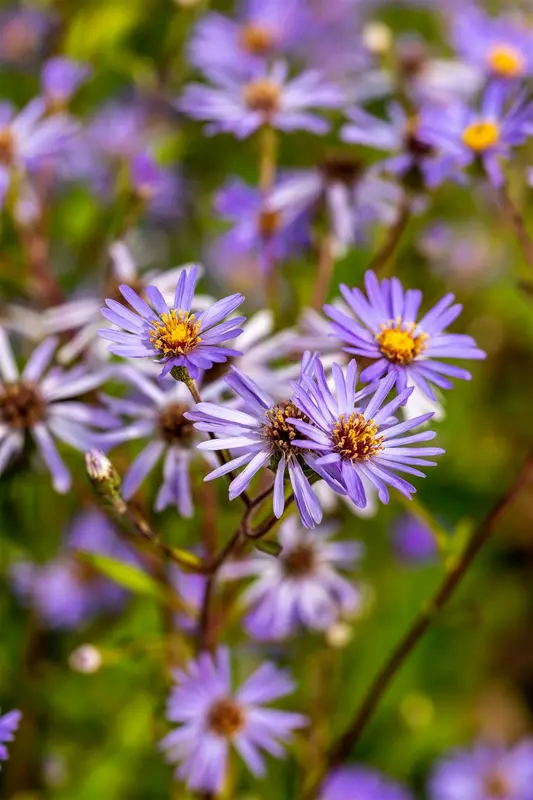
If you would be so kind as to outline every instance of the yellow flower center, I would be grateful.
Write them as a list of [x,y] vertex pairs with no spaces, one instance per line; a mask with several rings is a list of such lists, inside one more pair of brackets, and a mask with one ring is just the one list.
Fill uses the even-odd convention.
[[505,78],[513,78],[522,76],[525,72],[526,64],[523,55],[515,48],[511,45],[507,44],[499,44],[492,47],[488,54],[488,64],[492,71]]
[[244,99],[246,104],[250,110],[261,112],[268,116],[272,115],[278,111],[281,95],[281,90],[279,85],[273,81],[267,78],[261,78],[247,84],[244,88]]
[[260,25],[249,23],[242,28],[240,39],[241,46],[247,51],[253,55],[263,56],[268,54],[272,50],[275,43],[275,37],[272,31],[267,27]]
[[467,126],[463,131],[462,138],[465,145],[475,152],[482,152],[492,147],[497,144],[500,138],[500,130],[499,126],[496,122],[485,120],[480,120]]
[[198,336],[202,321],[195,321],[194,314],[173,309],[168,313],[161,314],[160,318],[152,323],[152,329],[149,333],[151,344],[165,355],[175,355],[189,353],[202,339]]
[[13,160],[15,153],[15,141],[13,133],[10,127],[6,126],[0,128],[0,164],[8,164]]
[[388,360],[398,364],[406,365],[411,363],[418,355],[425,350],[428,336],[422,333],[414,334],[415,325],[404,327],[400,321],[394,325],[382,326],[381,332],[375,336],[381,352]]
[[334,451],[338,453],[343,460],[366,460],[380,452],[383,448],[383,437],[377,436],[378,426],[372,419],[368,420],[363,414],[353,411],[347,419],[341,414],[333,430],[332,435],[334,446]]
[[246,720],[243,709],[231,698],[222,698],[214,703],[209,712],[208,717],[208,724],[210,729],[215,733],[226,738],[230,738],[242,730],[245,724]]

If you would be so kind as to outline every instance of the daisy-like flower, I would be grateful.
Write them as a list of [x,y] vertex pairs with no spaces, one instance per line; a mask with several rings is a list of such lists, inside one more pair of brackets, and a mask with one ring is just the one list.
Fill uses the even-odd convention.
[[83,452],[96,446],[99,435],[95,428],[105,429],[114,427],[118,422],[109,411],[85,404],[73,399],[98,387],[108,376],[107,372],[100,371],[89,374],[81,365],[66,372],[56,367],[48,369],[57,348],[57,339],[47,338],[34,350],[21,374],[18,369],[7,336],[0,328],[0,475],[9,462],[23,451],[27,435],[33,439],[51,475],[54,488],[61,493],[67,492],[71,484],[71,476],[54,444],[54,437]]
[[225,565],[222,574],[223,579],[232,580],[255,575],[255,579],[241,599],[251,610],[245,621],[246,629],[257,639],[284,639],[302,626],[312,630],[326,630],[340,617],[354,613],[361,601],[360,591],[338,571],[351,570],[362,555],[363,546],[356,542],[331,541],[336,529],[330,525],[323,525],[312,531],[302,528],[296,517],[292,515],[281,524],[277,537],[283,549],[278,559],[260,552],[250,558]]
[[309,70],[289,79],[287,64],[278,61],[268,70],[255,70],[248,80],[225,73],[218,73],[211,77],[212,86],[195,83],[189,84],[178,101],[178,108],[191,117],[208,123],[205,129],[208,135],[225,132],[232,133],[238,138],[245,138],[264,125],[269,125],[282,131],[306,130],[319,135],[325,134],[329,129],[329,123],[320,115],[309,110],[315,108],[320,110],[340,108],[344,101],[344,93],[338,86],[324,79],[318,71]]
[[119,291],[134,311],[110,298],[106,300],[106,307],[101,309],[102,316],[120,329],[99,329],[100,336],[112,342],[109,351],[117,355],[128,358],[153,357],[163,366],[161,377],[165,376],[175,367],[184,367],[193,379],[197,378],[202,370],[208,369],[215,363],[224,363],[228,357],[239,355],[239,351],[222,346],[221,343],[234,338],[241,332],[239,325],[246,318],[235,317],[223,322],[224,318],[235,311],[244,300],[243,295],[235,294],[214,303],[211,307],[197,315],[191,312],[198,275],[197,266],[181,273],[178,280],[172,306],[168,305],[160,290],[154,286],[146,287],[147,304],[134,289],[126,285],[119,286]]
[[525,739],[509,749],[496,745],[485,743],[479,743],[471,750],[457,750],[438,764],[430,781],[429,793],[431,800],[533,800],[533,739]]
[[517,20],[503,17],[491,17],[481,9],[474,6],[470,6],[465,9],[458,10],[454,17],[453,36],[455,47],[463,59],[479,68],[481,73],[491,77],[507,80],[520,80],[533,74],[533,31],[525,19],[520,25]]
[[[209,473],[204,480],[211,480],[244,466],[241,473],[229,484],[229,496],[232,501],[245,491],[254,476],[261,468],[270,466],[275,473],[273,497],[273,510],[277,518],[281,517],[285,507],[285,474],[287,470],[302,523],[310,529],[322,520],[322,508],[302,468],[303,461],[313,469],[317,469],[312,454],[304,453],[292,445],[298,433],[289,418],[301,415],[291,399],[278,403],[265,391],[238,370],[232,367],[231,373],[225,379],[226,383],[242,401],[239,410],[226,406],[200,402],[194,411],[187,414],[197,429],[216,434],[217,438],[198,444],[199,449],[208,451],[228,449],[239,453],[226,464]],[[311,367],[313,360],[305,356],[303,371]]]
[[18,710],[13,710],[0,717],[0,762],[5,761],[9,758],[6,743],[13,741],[15,733],[19,725],[22,715],[22,713]]
[[409,792],[399,785],[391,781],[378,772],[365,766],[352,766],[337,769],[327,778],[320,796],[320,800],[365,800],[410,800],[411,796]]
[[487,355],[477,347],[473,338],[466,335],[446,333],[445,329],[457,318],[463,307],[459,304],[453,305],[454,295],[449,293],[417,322],[417,316],[423,294],[418,290],[404,290],[397,278],[380,280],[369,270],[364,277],[367,297],[357,288],[350,289],[344,285],[340,286],[344,299],[355,316],[350,316],[332,305],[323,306],[325,311],[332,321],[332,332],[345,344],[345,351],[375,361],[360,374],[362,382],[373,381],[387,373],[394,375],[398,392],[402,392],[406,386],[415,386],[432,401],[437,400],[431,384],[441,389],[450,389],[453,385],[448,377],[470,380],[471,376],[465,369],[446,363],[440,359],[484,359]]
[[237,691],[232,688],[229,651],[221,648],[214,658],[205,653],[182,670],[175,670],[174,675],[177,684],[169,698],[167,708],[167,719],[180,725],[162,740],[161,746],[169,762],[179,764],[175,774],[177,779],[183,779],[190,790],[218,793],[222,791],[227,772],[230,747],[234,747],[255,777],[262,777],[266,771],[261,749],[279,758],[284,754],[283,746],[292,740],[294,730],[306,726],[307,719],[300,714],[268,708],[266,704],[290,694],[296,688],[289,676],[269,662],[264,662]]
[[[118,373],[141,395],[136,398],[118,398],[107,396],[103,398],[112,413],[130,418],[130,422],[124,423],[114,431],[102,435],[100,441],[108,447],[116,446],[126,441],[147,440],[145,445],[126,473],[122,486],[123,497],[128,501],[161,460],[163,460],[163,481],[156,498],[155,507],[158,512],[170,505],[175,505],[183,517],[190,517],[194,513],[189,473],[191,463],[197,455],[196,445],[199,440],[191,423],[184,414],[195,407],[189,391],[183,383],[175,381],[161,383],[127,365]],[[206,400],[219,394],[215,384],[200,389]],[[205,458],[210,466],[215,466],[216,458],[211,453],[205,453]]]
[[500,81],[494,81],[487,87],[478,109],[460,102],[432,109],[428,107],[423,109],[420,115],[419,134],[425,142],[439,152],[444,163],[443,170],[455,170],[459,178],[461,171],[475,162],[480,162],[491,183],[498,188],[505,181],[500,161],[508,158],[513,148],[522,145],[531,133],[533,121],[533,103],[525,101],[524,95],[512,95],[507,85]]
[[348,495],[356,505],[363,508],[368,502],[362,478],[366,477],[377,490],[380,501],[387,504],[389,497],[388,484],[409,498],[416,488],[395,473],[401,472],[424,477],[424,473],[414,467],[426,467],[436,465],[427,458],[444,453],[441,448],[427,447],[411,447],[416,443],[433,439],[437,434],[428,430],[414,434],[408,432],[430,419],[431,413],[400,423],[390,418],[410,396],[412,388],[405,389],[388,402],[384,402],[395,384],[395,375],[390,375],[356,393],[356,362],[352,359],[344,373],[339,365],[333,364],[332,373],[334,388],[329,388],[324,369],[320,361],[316,359],[313,378],[304,375],[299,384],[294,384],[293,404],[298,408],[300,415],[288,420],[306,439],[293,439],[292,446],[319,453],[313,467],[325,469],[343,485]]
[[300,0],[243,0],[237,19],[231,19],[218,13],[210,13],[203,16],[194,30],[187,49],[189,63],[211,76],[221,72],[243,75],[263,64],[265,60],[287,54],[301,35],[303,19],[303,7]]

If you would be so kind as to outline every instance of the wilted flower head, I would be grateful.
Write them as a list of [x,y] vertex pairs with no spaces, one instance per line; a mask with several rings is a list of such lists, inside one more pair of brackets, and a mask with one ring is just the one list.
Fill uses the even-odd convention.
[[33,439],[52,477],[54,488],[61,493],[67,492],[71,484],[71,476],[54,444],[54,437],[82,451],[87,451],[98,444],[98,434],[94,427],[103,429],[115,426],[116,420],[108,411],[73,400],[98,386],[107,378],[107,373],[100,371],[90,373],[82,365],[67,371],[56,368],[48,369],[57,348],[58,341],[53,338],[46,339],[34,350],[20,375],[9,343],[4,331],[0,328],[0,475],[11,460],[22,452],[28,434]]
[[239,138],[245,138],[265,124],[284,131],[305,130],[321,135],[329,131],[329,123],[321,116],[309,109],[323,110],[340,107],[344,100],[343,92],[339,87],[325,80],[319,72],[312,70],[306,71],[294,78],[289,78],[287,64],[278,61],[268,70],[255,70],[246,81],[241,77],[220,73],[211,77],[213,87],[196,83],[187,85],[178,103],[178,108],[191,117],[209,123],[205,128],[207,135],[225,132],[232,133]]
[[175,367],[184,367],[193,379],[198,377],[201,370],[208,369],[214,363],[224,363],[228,357],[238,355],[238,351],[221,346],[222,342],[235,338],[240,333],[239,324],[244,321],[245,317],[236,317],[223,322],[245,299],[241,294],[235,294],[214,303],[211,307],[197,315],[191,312],[198,275],[198,269],[195,265],[191,270],[181,272],[176,288],[173,305],[169,306],[158,288],[154,286],[146,287],[147,304],[130,286],[121,285],[118,290],[136,313],[110,297],[106,301],[107,306],[101,309],[102,316],[120,329],[101,329],[99,335],[112,342],[109,352],[128,358],[151,357],[163,365],[161,377],[165,376]]
[[325,311],[332,321],[332,332],[346,345],[344,349],[348,352],[375,361],[361,372],[361,381],[373,381],[387,373],[395,376],[397,392],[402,392],[406,386],[416,386],[432,400],[437,401],[432,385],[445,389],[452,388],[451,377],[469,380],[472,376],[464,369],[445,363],[440,359],[485,359],[485,353],[478,349],[473,338],[465,335],[445,333],[445,329],[457,318],[463,307],[459,304],[453,305],[454,295],[449,293],[417,322],[417,316],[423,294],[418,290],[404,290],[397,278],[380,280],[369,270],[365,276],[366,297],[360,289],[341,286],[341,292],[355,318],[332,305],[323,306]]
[[374,800],[410,800],[411,796],[407,790],[391,781],[378,772],[365,766],[351,766],[337,769],[327,778],[320,796],[320,800]]
[[526,739],[508,749],[498,745],[479,743],[471,750],[458,750],[448,756],[438,764],[430,781],[429,792],[431,800],[517,800],[531,800],[533,796],[533,739]]
[[222,579],[232,580],[254,575],[254,580],[241,599],[250,610],[245,620],[246,629],[257,639],[283,639],[303,627],[313,630],[326,630],[342,615],[349,615],[355,611],[361,600],[360,591],[339,571],[352,569],[363,553],[363,546],[356,542],[331,541],[336,528],[324,524],[312,531],[301,527],[297,518],[292,515],[281,524],[277,537],[282,550],[278,557],[259,552],[247,559],[226,564],[222,572]]
[[265,704],[285,696],[293,691],[294,685],[286,673],[279,670],[270,662],[266,662],[237,690],[232,689],[228,649],[220,649],[214,658],[205,653],[182,670],[176,670],[173,675],[177,684],[169,697],[167,711],[168,720],[180,725],[162,740],[161,747],[170,763],[177,763],[176,778],[184,780],[191,790],[219,793],[222,789],[227,772],[230,747],[234,747],[255,777],[264,776],[265,767],[261,749],[277,757],[283,757],[283,745],[291,741],[294,730],[306,725],[306,718],[299,714],[267,708]]
[[7,743],[13,741],[15,732],[17,729],[23,714],[18,710],[13,710],[0,717],[0,762],[8,759],[9,758],[7,749],[5,745]]

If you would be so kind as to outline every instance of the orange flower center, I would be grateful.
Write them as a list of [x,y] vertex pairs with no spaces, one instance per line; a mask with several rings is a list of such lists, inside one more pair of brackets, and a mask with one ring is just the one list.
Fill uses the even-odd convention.
[[244,99],[247,106],[250,110],[261,112],[267,116],[271,116],[279,110],[281,94],[281,90],[279,85],[273,81],[267,78],[261,78],[247,84],[244,88]]
[[493,46],[488,53],[488,63],[491,70],[501,76],[507,78],[514,78],[522,76],[525,72],[526,65],[524,57],[521,52],[511,45],[503,43]]
[[252,23],[249,23],[242,28],[240,39],[241,46],[247,51],[253,55],[263,56],[268,54],[272,50],[275,43],[275,37],[273,33],[268,27]]
[[201,340],[198,334],[201,326],[201,321],[195,321],[195,315],[188,312],[172,310],[168,313],[164,313],[156,320],[152,322],[152,329],[149,334],[151,344],[165,355],[178,355],[190,352]]
[[0,164],[9,164],[13,159],[15,155],[15,139],[10,126],[0,127]]
[[245,724],[246,720],[243,709],[231,698],[222,698],[214,703],[209,712],[208,717],[208,724],[210,729],[218,735],[226,738],[230,738],[241,731]]

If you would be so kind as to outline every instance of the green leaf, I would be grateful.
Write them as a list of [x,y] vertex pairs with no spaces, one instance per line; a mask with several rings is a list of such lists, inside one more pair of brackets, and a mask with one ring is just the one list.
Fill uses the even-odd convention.
[[278,557],[282,551],[282,547],[277,541],[271,540],[267,540],[259,539],[256,541],[254,541],[254,547],[259,551],[266,553],[271,556]]
[[[168,602],[172,595],[165,586],[160,585],[157,581],[139,568],[100,554],[79,552],[79,557],[103,575],[118,584],[134,593],[152,597],[160,602]],[[177,596],[174,602],[178,604]]]

